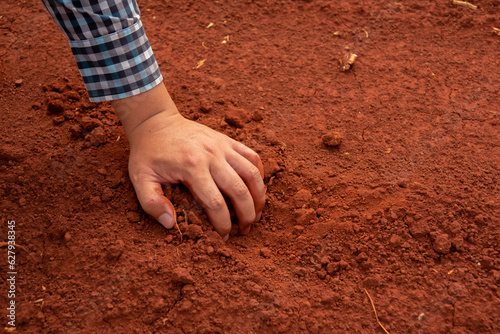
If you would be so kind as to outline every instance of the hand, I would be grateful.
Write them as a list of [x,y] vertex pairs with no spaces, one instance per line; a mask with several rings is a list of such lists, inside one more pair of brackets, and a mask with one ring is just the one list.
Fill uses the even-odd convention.
[[115,101],[113,105],[125,128],[130,144],[129,174],[143,209],[167,228],[172,228],[175,224],[175,210],[171,202],[164,196],[161,185],[183,183],[188,187],[198,202],[206,211],[211,223],[224,240],[228,239],[231,228],[230,214],[222,193],[231,200],[238,220],[239,232],[245,234],[249,232],[252,224],[259,219],[265,200],[265,187],[263,181],[263,168],[259,156],[249,148],[214,130],[184,118],[179,114],[165,88],[162,84],[147,92],[133,97]]

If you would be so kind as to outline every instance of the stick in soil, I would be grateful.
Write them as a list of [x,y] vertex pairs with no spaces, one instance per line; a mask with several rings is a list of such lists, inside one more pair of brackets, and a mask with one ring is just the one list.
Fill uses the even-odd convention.
[[[29,253],[30,252],[26,249],[27,248],[17,243],[15,245],[16,248],[19,248]],[[8,242],[0,242],[0,248],[7,247],[9,246]]]
[[370,295],[366,289],[364,289],[364,290],[368,297],[372,306],[375,316],[376,320],[379,325],[384,331],[386,334],[390,334],[381,323],[378,317],[376,309],[373,301]]
[[461,6],[471,8],[469,9],[476,10],[477,8],[478,7],[468,2],[459,0],[452,0],[452,4]]
[[[184,242],[183,241],[183,235],[181,231],[177,222],[177,217],[175,217],[175,225],[179,233],[180,237],[180,243]],[[187,217],[185,211],[184,212],[185,219],[187,219]]]

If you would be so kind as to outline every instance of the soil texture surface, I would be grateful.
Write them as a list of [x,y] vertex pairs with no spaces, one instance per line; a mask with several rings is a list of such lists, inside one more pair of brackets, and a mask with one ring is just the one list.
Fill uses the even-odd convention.
[[90,104],[66,40],[39,0],[3,1],[0,16],[0,189],[1,330],[7,326],[7,241],[8,221],[16,221],[16,333],[387,333],[426,333],[500,333],[500,35],[500,0],[474,0],[475,9],[445,0],[371,1],[357,0],[139,1],[143,21],[168,89],[182,114],[246,144],[260,154],[265,167],[267,195],[263,217],[246,237],[234,233],[226,244],[213,230],[205,214],[184,185],[165,186],[165,192],[177,209],[179,229],[167,230],[141,210],[127,174],[128,146],[123,130],[109,103]]

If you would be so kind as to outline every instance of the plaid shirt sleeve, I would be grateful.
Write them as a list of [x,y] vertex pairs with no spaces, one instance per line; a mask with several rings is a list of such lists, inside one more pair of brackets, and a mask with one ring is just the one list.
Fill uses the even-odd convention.
[[91,102],[98,102],[119,99],[142,93],[158,85],[163,79],[141,22],[139,9],[136,0],[41,0],[68,39],[75,59],[86,87]]

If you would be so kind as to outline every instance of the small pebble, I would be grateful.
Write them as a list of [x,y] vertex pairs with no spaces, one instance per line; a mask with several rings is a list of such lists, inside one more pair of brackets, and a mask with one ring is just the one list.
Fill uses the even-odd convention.
[[191,210],[188,214],[188,218],[189,224],[192,224],[201,225],[202,223],[201,219],[192,211]]
[[326,269],[327,273],[331,275],[336,272],[339,271],[340,265],[339,263],[335,262],[330,262],[326,267]]
[[114,196],[114,195],[111,189],[107,187],[105,187],[102,194],[101,193],[101,198],[102,202],[108,202],[112,200]]
[[311,192],[305,189],[301,189],[293,196],[292,201],[296,208],[299,208],[303,206],[304,205],[308,204],[312,197],[312,196]]
[[107,174],[106,169],[102,168],[98,169],[97,168],[97,173],[104,176]]
[[260,255],[265,258],[267,258],[271,257],[272,253],[270,249],[265,247],[260,249]]
[[172,271],[172,272],[171,278],[174,283],[191,284],[195,283],[194,282],[194,280],[188,270],[184,268],[178,267]]
[[323,144],[327,146],[328,147],[337,147],[341,145],[343,138],[342,134],[338,132],[334,131],[331,131],[323,136],[322,139]]
[[49,102],[47,107],[49,112],[55,114],[62,113],[64,110],[64,106],[62,101],[60,100],[54,100]]
[[295,225],[293,228],[293,234],[299,235],[300,234],[304,231],[304,227],[299,225]]
[[[131,211],[126,214],[127,220],[131,223],[135,223],[140,221],[141,219],[140,214],[134,211]],[[107,189],[109,189],[108,187]]]
[[298,267],[294,268],[293,272],[297,275],[301,277],[303,277],[307,274],[307,270],[305,268],[301,267]]
[[94,146],[99,146],[105,143],[106,137],[104,129],[101,127],[97,127],[90,133],[89,138],[90,144]]
[[356,258],[356,262],[360,263],[368,260],[368,256],[364,253],[360,253]]
[[257,122],[262,121],[263,119],[263,117],[261,113],[259,113],[261,112],[257,110],[255,111],[254,112],[252,116],[252,120],[256,121]]
[[219,250],[219,254],[225,257],[230,258],[232,257],[232,253],[230,249],[226,248],[223,248]]
[[318,278],[323,279],[325,279],[327,274],[326,270],[322,269],[318,271],[317,274]]
[[437,252],[441,254],[447,254],[450,252],[452,244],[447,234],[441,234],[436,237],[436,238],[433,243],[433,249]]
[[278,173],[281,169],[281,168],[276,160],[272,158],[268,158],[264,165],[264,173],[266,178],[270,178],[271,177]]
[[193,240],[196,240],[202,237],[203,235],[203,231],[201,227],[201,226],[194,224],[189,224],[187,228],[185,233],[187,237]]

